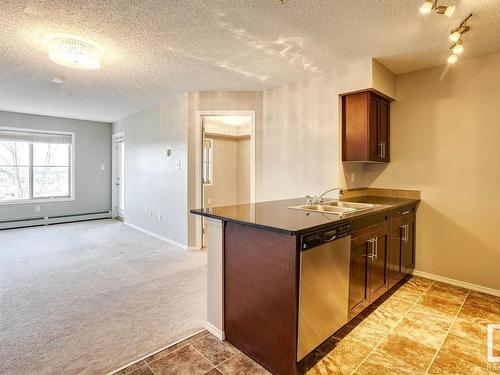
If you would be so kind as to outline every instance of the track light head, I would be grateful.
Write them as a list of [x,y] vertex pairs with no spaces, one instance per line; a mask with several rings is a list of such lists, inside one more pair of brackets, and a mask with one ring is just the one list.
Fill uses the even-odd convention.
[[436,12],[439,14],[443,14],[448,17],[452,17],[456,9],[456,6],[448,6],[442,5],[436,7]]
[[458,56],[454,54],[450,54],[448,58],[448,63],[450,64],[454,64],[458,60]]
[[431,12],[434,7],[434,1],[430,0],[426,0],[421,6],[420,8],[420,12],[423,14],[427,14]]
[[451,48],[453,54],[458,55],[462,53],[464,49],[461,39],[459,39]]
[[453,29],[449,36],[450,41],[455,42],[456,42],[460,39],[461,35],[459,29],[455,29],[454,31]]

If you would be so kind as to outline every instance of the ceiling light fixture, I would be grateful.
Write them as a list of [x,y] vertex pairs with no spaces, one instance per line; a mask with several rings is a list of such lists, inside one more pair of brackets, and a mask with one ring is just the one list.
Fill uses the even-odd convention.
[[105,52],[105,51],[99,44],[87,40],[78,36],[67,34],[56,34],[54,35],[50,35],[44,38],[44,41],[48,49],[49,58],[54,62],[63,66],[78,70],[92,70],[99,69],[101,65],[101,60]]
[[451,48],[452,53],[456,55],[460,54],[462,53],[464,49],[461,39],[459,39]]
[[421,5],[420,10],[421,13],[426,14],[430,13],[433,10],[434,6],[434,1],[430,0],[426,0],[428,1],[423,1],[425,2]]
[[465,23],[474,15],[471,13],[463,20],[459,26],[451,31],[449,35],[449,39],[454,43],[451,47],[451,54],[448,58],[448,63],[453,64],[458,60],[458,55],[462,53],[464,49],[462,39],[461,40],[462,35],[470,30],[470,27]]
[[58,84],[63,84],[64,82],[64,77],[60,76],[56,76],[58,75],[54,76],[53,76],[50,81],[53,83]]
[[450,54],[448,58],[448,63],[453,64],[458,60],[458,56],[454,54]]
[[224,124],[229,125],[243,125],[245,121],[245,118],[241,116],[225,116],[223,120]]
[[437,7],[437,13],[442,14],[444,14],[446,17],[451,18],[455,12],[456,8],[456,6],[452,5],[454,6],[441,6]]
[[439,14],[443,14],[448,17],[452,17],[456,9],[456,6],[438,5],[438,0],[427,0],[421,5],[420,10],[420,12],[424,14],[429,14],[433,10],[434,10]]
[[449,38],[452,42],[456,42],[460,39],[461,35],[469,31],[470,27],[466,25],[466,22],[471,18],[473,14],[472,13],[467,16],[457,28],[453,29],[450,33]]

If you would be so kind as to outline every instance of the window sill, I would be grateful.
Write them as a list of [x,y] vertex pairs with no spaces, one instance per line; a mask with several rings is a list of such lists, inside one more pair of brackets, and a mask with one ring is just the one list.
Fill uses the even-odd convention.
[[26,200],[4,201],[0,201],[0,206],[3,205],[21,205],[30,204],[47,203],[51,203],[64,202],[73,201],[76,199],[73,197],[66,197],[62,198],[50,198],[30,199]]

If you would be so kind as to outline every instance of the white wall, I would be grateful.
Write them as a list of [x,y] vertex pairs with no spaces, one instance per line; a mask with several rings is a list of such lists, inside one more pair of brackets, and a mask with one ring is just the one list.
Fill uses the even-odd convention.
[[500,183],[500,53],[468,60],[461,60],[452,67],[444,66],[399,76],[396,80],[397,101],[391,105],[391,162],[386,165],[365,165],[365,179],[366,186],[388,188],[403,188],[420,190],[422,202],[418,211],[416,269],[422,271],[470,283],[500,290],[500,244],[498,240],[500,209],[499,187]]
[[[258,155],[262,153],[262,92],[191,92],[189,96],[188,123],[188,156],[189,160],[188,171],[188,190],[189,208],[196,208],[196,187],[196,132],[201,132],[196,127],[196,111],[255,111],[256,145],[255,153]],[[194,215],[189,215],[189,246],[196,246],[196,219]],[[261,160],[257,159],[255,167],[256,191],[257,200],[259,200],[258,192],[262,182],[261,176],[262,167]]]
[[[4,205],[0,205],[0,221],[47,216],[67,215],[110,211],[111,207],[111,124],[107,123],[78,120],[18,113],[0,111],[0,126],[71,132],[75,133],[75,201]],[[35,205],[40,206],[40,212],[35,212]],[[104,165],[104,171],[101,170],[101,165]]]
[[337,68],[327,72],[319,77],[264,91],[263,100],[263,127],[260,132],[261,152],[257,157],[262,167],[261,185],[258,191],[258,200],[271,200],[305,196],[309,194],[318,194],[329,188],[340,186],[339,167],[341,163],[340,144],[340,103],[339,94],[369,88],[372,84],[372,61],[368,60]]
[[[151,232],[155,234],[187,246],[187,224],[188,220],[187,189],[187,125],[188,97],[186,93],[166,100],[159,106],[142,111],[119,121],[113,125],[113,133],[125,132],[125,208],[126,222]],[[172,158],[167,158],[166,153],[167,147],[172,149]],[[176,161],[180,162],[181,170],[176,170]],[[163,215],[163,223],[159,218],[159,214]],[[150,220],[150,213],[154,215]]]

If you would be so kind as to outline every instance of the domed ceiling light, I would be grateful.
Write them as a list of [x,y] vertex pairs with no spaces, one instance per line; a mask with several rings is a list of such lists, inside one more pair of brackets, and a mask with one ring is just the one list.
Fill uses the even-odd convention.
[[54,35],[50,35],[44,38],[44,41],[48,49],[48,54],[50,59],[57,64],[77,70],[95,70],[101,68],[101,60],[105,53],[105,50],[98,44],[75,35],[65,34],[56,34]]

